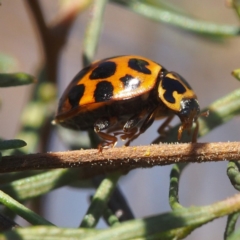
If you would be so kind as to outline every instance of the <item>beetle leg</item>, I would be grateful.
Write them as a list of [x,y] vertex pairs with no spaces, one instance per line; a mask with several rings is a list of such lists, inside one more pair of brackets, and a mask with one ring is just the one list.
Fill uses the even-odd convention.
[[140,128],[139,129],[138,134],[136,130],[133,134],[130,135],[130,139],[126,142],[125,146],[127,146],[135,139],[140,135],[146,131],[152,124],[154,122],[155,116],[157,112],[157,109],[156,108],[152,110],[147,116],[143,122]]
[[[147,112],[145,109],[143,111],[136,115],[135,115],[129,119],[128,120],[124,125],[123,128],[123,134],[121,135],[121,139],[123,140],[130,139],[138,132],[139,128],[137,126],[144,118],[146,116]],[[128,143],[127,147],[129,145]]]
[[104,142],[99,144],[98,148],[100,152],[101,152],[103,148],[105,148],[114,147],[117,143],[117,138],[114,136],[110,134],[102,132],[102,131],[107,129],[113,125],[117,122],[117,119],[114,117],[110,118],[101,118],[97,120],[94,124],[94,130],[98,136],[104,140]]
[[157,131],[159,131],[157,132],[161,135],[155,139],[152,143],[153,144],[157,144],[161,141],[162,141],[164,137],[165,137],[167,132],[166,128],[169,127],[169,123],[171,122],[174,117],[174,115],[170,115],[172,116],[168,116],[165,120],[160,126]]
[[167,132],[166,128],[169,127],[169,123],[171,122],[174,117],[174,115],[170,115],[172,116],[168,116],[165,121],[161,124],[157,131],[158,131],[159,134],[163,137],[165,137]]
[[123,141],[124,140],[131,138],[134,134],[135,135],[138,130],[138,129],[137,125],[144,119],[147,113],[146,109],[145,109],[139,113],[134,115],[130,118],[127,121],[123,126],[122,129],[124,131],[114,132],[114,136],[120,135],[120,137]]
[[127,132],[122,134],[122,135],[120,136],[121,140],[125,141],[124,140],[130,139],[138,132],[138,128],[136,127],[133,128]]
[[144,108],[144,110],[138,114],[135,115],[129,119],[128,120],[123,127],[123,131],[127,133],[128,132],[135,128],[144,118],[145,117],[146,117],[147,112]]
[[[192,138],[192,143],[196,143],[197,141],[198,134],[199,128],[199,123],[197,119],[195,122],[196,125],[193,131]],[[181,125],[178,130],[178,141],[180,141],[182,136],[182,132],[184,131],[185,127],[184,125]],[[190,135],[191,133],[191,129],[186,129],[188,130],[188,134]]]

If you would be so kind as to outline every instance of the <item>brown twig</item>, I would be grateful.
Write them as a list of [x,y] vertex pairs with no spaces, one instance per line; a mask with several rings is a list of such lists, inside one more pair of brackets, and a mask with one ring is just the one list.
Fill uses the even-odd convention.
[[152,167],[158,165],[165,165],[183,162],[198,162],[196,163],[211,161],[236,160],[240,160],[240,142],[225,142],[223,143],[203,143],[167,144],[163,144],[147,146],[127,147],[115,148],[104,150],[101,154],[97,149],[49,153],[43,153],[15,156],[3,156],[0,165],[0,172],[20,171],[27,170],[34,170],[60,168],[79,168],[83,169],[88,177],[105,172],[116,171],[116,170],[127,171],[135,168],[144,167]]
[[85,2],[74,2],[71,7],[66,8],[61,11],[52,24],[46,23],[40,2],[36,0],[35,1],[27,0],[24,2],[26,2],[30,10],[37,27],[39,35],[41,39],[41,43],[44,51],[45,63],[48,81],[55,83],[57,79],[57,67],[60,53],[67,40],[68,34],[74,21],[78,15],[80,11],[81,11],[90,4]]

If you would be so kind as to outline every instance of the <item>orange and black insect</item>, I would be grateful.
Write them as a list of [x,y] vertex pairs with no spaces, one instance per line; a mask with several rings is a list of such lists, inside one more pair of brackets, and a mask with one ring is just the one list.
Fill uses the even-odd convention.
[[[83,69],[78,73],[66,89],[59,102],[57,114],[54,121],[65,127],[78,130],[85,130],[93,128],[100,138],[104,140],[99,148],[114,146],[117,142],[117,135],[120,135],[122,139],[128,140],[126,145],[148,129],[155,120],[165,117],[167,117],[166,121],[159,127],[158,132],[163,135],[165,128],[176,114],[181,119],[181,125],[178,131],[178,140],[180,140],[182,135],[183,130],[187,130],[191,129],[193,122],[197,122],[200,111],[198,100],[194,92],[188,83],[178,74],[174,72],[168,72],[164,67],[157,63],[143,57],[130,55],[109,58],[98,61]],[[196,142],[198,127],[196,127],[193,136],[193,142]]]

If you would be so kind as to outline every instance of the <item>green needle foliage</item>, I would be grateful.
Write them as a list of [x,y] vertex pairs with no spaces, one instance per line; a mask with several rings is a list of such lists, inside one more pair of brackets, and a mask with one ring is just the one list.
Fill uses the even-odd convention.
[[233,69],[232,75],[238,80],[240,80],[240,69],[235,69],[234,71]]
[[0,141],[0,150],[7,150],[12,149],[19,148],[23,147],[27,145],[25,141],[18,139],[14,139],[12,140],[6,140]]
[[121,175],[119,174],[113,174],[103,180],[101,184],[98,188],[95,194],[92,199],[92,202],[80,226],[81,227],[86,228],[90,228],[95,227],[98,222],[98,221],[103,214],[104,211],[111,195],[115,188],[118,180]]
[[[9,239],[23,240],[40,239],[58,240],[63,239],[100,240],[113,239],[117,240],[130,239],[181,239],[189,235],[192,231],[213,220],[224,216],[228,216],[224,238],[232,240],[240,238],[240,230],[234,230],[238,219],[240,210],[240,195],[233,196],[226,199],[206,206],[188,207],[183,207],[179,200],[180,178],[187,164],[174,164],[170,175],[169,202],[172,211],[139,219],[134,219],[122,222],[116,211],[109,203],[117,186],[121,173],[106,173],[106,177],[101,181],[94,194],[79,227],[74,229],[57,227],[42,217],[34,211],[24,206],[25,201],[31,201],[34,206],[34,199],[63,186],[71,186],[77,188],[94,188],[95,182],[88,179],[82,179],[82,173],[85,169],[60,169],[48,171],[33,171],[14,173],[5,173],[0,176],[0,201],[2,208],[0,215],[0,226],[4,225],[1,215],[10,210],[15,216],[20,216],[34,226],[27,227],[7,228],[0,235],[0,240]],[[207,37],[224,39],[230,37],[238,37],[240,30],[239,26],[220,24],[201,20],[165,1],[147,0],[98,0],[72,1],[73,6],[69,7],[69,1],[60,1],[59,6],[61,13],[53,24],[48,24],[44,17],[44,13],[38,1],[26,0],[27,5],[32,13],[41,37],[41,42],[44,52],[45,60],[38,73],[36,78],[25,73],[15,73],[15,60],[0,53],[0,87],[10,87],[36,83],[30,100],[23,111],[21,118],[21,126],[15,140],[0,140],[0,154],[26,154],[38,151],[47,151],[51,137],[53,127],[50,123],[54,115],[56,102],[59,58],[61,51],[66,47],[68,34],[76,18],[91,4],[91,15],[88,20],[83,41],[83,48],[82,57],[84,67],[94,61],[100,41],[101,31],[104,27],[104,14],[108,4],[120,5],[124,8],[161,24],[166,23],[179,29]],[[204,111],[209,110],[210,114],[208,118],[201,116],[199,120],[199,136],[204,136],[217,127],[229,121],[240,114],[240,88],[215,101]],[[98,144],[98,140],[91,130],[89,132],[89,140],[79,135],[82,142],[78,145],[73,137],[69,137],[63,133],[64,139],[69,148],[76,149],[79,145],[89,148]],[[231,183],[236,190],[240,190],[240,170],[239,162],[230,162],[227,168],[227,174]],[[165,141],[170,142],[175,141],[179,126],[174,126],[167,134]],[[105,229],[95,229],[101,217],[105,220],[109,227]],[[233,0],[231,4],[238,17],[240,16],[238,1]],[[240,70],[236,69],[231,74],[239,80]],[[182,141],[189,141],[189,137],[184,133]],[[157,143],[162,139],[158,138],[153,143]],[[21,166],[16,166],[16,169],[21,169]],[[119,206],[116,210],[123,210]]]
[[12,211],[22,217],[30,223],[34,225],[54,225],[49,222],[32,211],[23,205],[19,203],[15,200],[6,194],[4,192],[0,191],[0,202]]
[[103,23],[103,16],[106,5],[108,1],[106,0],[100,0],[98,1],[94,1],[92,18],[89,22],[85,33],[84,44],[83,61],[83,65],[86,66],[90,64],[93,60],[96,53],[97,48],[101,31]]
[[24,73],[16,73],[12,74],[0,74],[0,87],[10,87],[23,85],[30,84],[36,82],[35,78],[34,77]]
[[236,223],[240,214],[240,212],[236,212],[234,213],[229,215],[228,218],[226,228],[224,235],[224,239],[231,239],[231,234],[234,232]]
[[[0,189],[6,193],[10,195],[15,199],[19,201],[24,201],[35,197],[40,196],[50,191],[68,184],[78,180],[79,171],[70,169],[61,169],[49,171],[24,178],[13,181],[0,185]],[[88,180],[78,183],[82,188],[87,187],[92,187]]]
[[[142,219],[138,219],[125,222],[104,230],[95,230],[89,231],[86,229],[56,229],[56,234],[58,232],[64,234],[70,233],[72,230],[72,238],[76,237],[77,232],[79,234],[77,239],[93,240],[94,239],[98,240],[111,239],[121,240],[137,238],[141,238],[155,236],[162,237],[162,239],[171,239],[172,233],[179,234],[177,237],[183,236],[182,234],[184,231],[180,228],[191,226],[201,225],[221,216],[232,213],[232,205],[236,203],[235,207],[235,211],[240,209],[239,196],[207,206],[201,207],[192,207],[158,215]],[[40,230],[45,233],[46,237],[50,238],[53,233],[53,228],[45,227],[35,228],[30,228],[29,231],[20,229],[13,231],[16,233],[25,239],[30,239],[29,236],[32,236],[35,232],[39,237],[35,239],[40,239],[41,235],[37,234]],[[1,236],[0,239],[6,239],[3,236],[8,237],[11,233],[14,237],[12,230]],[[171,230],[175,229],[175,231]]]
[[225,37],[236,36],[240,34],[240,29],[238,26],[224,25],[220,25],[215,23],[203,21],[187,16],[184,14],[177,13],[169,10],[160,6],[156,7],[156,5],[149,3],[144,3],[148,1],[126,0],[111,0],[114,2],[122,5],[139,14],[152,20],[169,24],[185,30],[200,34],[207,35],[215,37]]

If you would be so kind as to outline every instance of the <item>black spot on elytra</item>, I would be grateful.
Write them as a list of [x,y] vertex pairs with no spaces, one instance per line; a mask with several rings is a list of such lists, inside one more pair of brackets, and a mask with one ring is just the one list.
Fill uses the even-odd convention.
[[171,78],[165,77],[164,77],[162,81],[162,88],[166,90],[163,96],[164,96],[164,99],[171,103],[175,103],[175,99],[173,95],[174,90],[175,91],[179,94],[184,94],[182,93],[186,92],[186,88],[178,81]]
[[70,105],[71,103],[72,108],[77,107],[79,104],[79,102],[83,95],[85,90],[85,86],[82,84],[78,85],[77,85],[73,87],[72,87],[68,94],[68,98]]
[[92,66],[89,66],[84,68],[73,78],[72,83],[76,83],[80,81],[89,71],[91,67]]
[[106,81],[103,81],[99,82],[96,86],[96,88],[94,92],[94,97],[96,102],[103,102],[109,100],[110,100],[113,95],[113,89],[114,89],[112,84],[111,83],[111,82]]
[[123,82],[124,86],[124,88],[130,90],[138,88],[140,86],[140,82],[139,79],[135,78],[132,76],[128,74],[127,73],[124,77],[120,78],[120,81]]
[[141,59],[133,58],[131,58],[128,63],[129,68],[130,68],[139,72],[146,74],[151,74],[151,70],[146,67],[147,66],[150,64],[146,61]]
[[115,74],[116,68],[116,63],[110,61],[106,61],[101,63],[92,71],[92,72],[89,77],[91,80],[95,80],[99,79],[108,78]]

